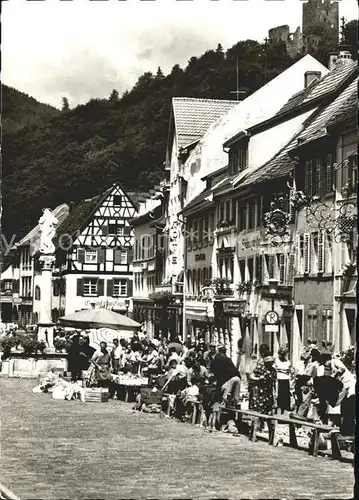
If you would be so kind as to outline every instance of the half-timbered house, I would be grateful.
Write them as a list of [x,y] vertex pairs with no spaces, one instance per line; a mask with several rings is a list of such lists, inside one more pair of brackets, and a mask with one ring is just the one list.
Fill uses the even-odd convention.
[[57,271],[54,275],[54,287],[58,295],[64,294],[65,298],[65,308],[59,314],[67,314],[80,310],[98,306],[109,308],[125,313],[131,309],[132,283],[133,234],[129,221],[137,214],[137,206],[133,195],[128,194],[119,185],[115,184],[103,194],[90,199],[84,200],[75,206],[70,207],[70,212],[68,217],[58,229],[56,238],[57,250]]

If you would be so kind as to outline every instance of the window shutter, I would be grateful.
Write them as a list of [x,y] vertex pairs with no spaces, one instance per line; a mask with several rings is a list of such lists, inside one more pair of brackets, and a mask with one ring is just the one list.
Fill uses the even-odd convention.
[[325,271],[325,236],[323,231],[319,231],[318,236],[318,273],[321,273]]
[[79,263],[84,263],[85,259],[85,249],[81,248],[79,248],[77,252],[77,259]]
[[131,231],[131,227],[129,226],[124,226],[124,235],[130,235]]
[[329,193],[333,191],[333,183],[332,164],[332,156],[330,153],[327,157],[326,172],[326,192]]
[[127,263],[130,264],[133,262],[133,249],[132,247],[127,250]]
[[300,237],[300,235],[296,235],[295,240],[296,238],[295,256],[295,260],[294,264],[295,270],[295,274],[302,274],[301,257]]
[[262,257],[261,255],[257,255],[256,258],[256,279],[260,284],[262,281]]
[[279,263],[279,283],[281,283],[281,284],[285,282],[285,254],[279,254],[278,265]]
[[312,186],[312,161],[310,161],[305,163],[305,194],[310,197],[313,195]]
[[288,266],[287,277],[287,281],[289,285],[293,284],[293,280],[295,271],[295,255],[294,253],[290,253],[288,256]]
[[82,296],[83,294],[83,279],[77,279],[77,296]]
[[112,297],[113,295],[113,280],[111,279],[109,280],[107,280],[107,297]]
[[98,256],[97,254],[98,259],[98,263],[102,264],[103,263],[105,262],[106,253],[106,249],[104,248],[100,248],[98,251]]
[[321,195],[322,193],[321,186],[322,178],[321,180],[322,161],[319,159],[317,159],[315,165],[315,174],[313,192],[314,195]]
[[308,234],[304,234],[304,273],[309,273],[310,271],[310,235]]
[[133,281],[131,280],[127,280],[127,295],[130,297],[134,296],[133,295]]
[[99,279],[98,281],[98,285],[97,294],[99,296],[104,296],[104,281],[103,279]]
[[54,281],[53,284],[53,295],[55,296],[59,296],[59,285],[58,281]]
[[113,254],[114,264],[119,264],[120,262],[121,254],[121,250],[119,248],[115,248],[113,251]]
[[109,228],[106,224],[106,226],[102,226],[102,235],[108,235],[109,233]]

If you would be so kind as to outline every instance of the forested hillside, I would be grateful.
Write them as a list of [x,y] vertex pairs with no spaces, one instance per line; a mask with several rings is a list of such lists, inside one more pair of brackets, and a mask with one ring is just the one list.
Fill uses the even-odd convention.
[[147,72],[142,75],[132,89],[120,96],[115,88],[108,99],[92,99],[88,103],[69,110],[65,107],[61,112],[42,104],[8,87],[3,87],[3,215],[2,228],[7,237],[15,233],[18,238],[35,224],[44,206],[52,208],[63,202],[75,201],[97,195],[115,181],[119,182],[128,190],[148,190],[162,178],[171,102],[172,97],[182,96],[224,99],[235,99],[236,81],[236,64],[238,56],[240,86],[250,94],[295,62],[286,55],[284,46],[276,45],[265,46],[255,41],[248,40],[239,42],[225,53],[220,45],[214,50],[209,50],[198,58],[192,57],[184,70],[176,64],[168,75],[164,75],[159,67],[157,74]]
[[38,101],[24,93],[20,92],[13,88],[3,85],[2,88],[2,126],[6,133],[8,134],[25,127],[30,130],[36,128],[45,121],[57,115],[60,112],[55,108],[49,105],[40,103]]

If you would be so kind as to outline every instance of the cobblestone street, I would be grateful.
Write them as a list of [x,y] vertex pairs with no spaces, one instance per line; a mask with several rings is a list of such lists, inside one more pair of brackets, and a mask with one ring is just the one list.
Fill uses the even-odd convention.
[[219,498],[284,499],[352,499],[353,483],[353,465],[321,457],[312,458],[304,451],[296,451],[286,447],[278,448],[269,447],[266,442],[250,443],[246,437],[235,437],[220,433],[215,435],[206,433],[197,427],[161,418],[157,415],[133,412],[131,404],[114,401],[104,404],[55,401],[48,395],[31,393],[35,381],[16,379],[1,379],[2,407],[2,482],[23,500],[27,498],[46,499],[89,499],[102,498],[109,500],[122,498],[201,499]]

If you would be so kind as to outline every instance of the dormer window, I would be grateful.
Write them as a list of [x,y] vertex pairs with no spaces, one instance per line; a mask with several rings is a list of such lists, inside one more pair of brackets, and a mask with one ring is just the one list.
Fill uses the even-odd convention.
[[230,152],[229,157],[230,172],[232,175],[240,172],[246,169],[248,165],[248,141],[247,139],[233,146]]

